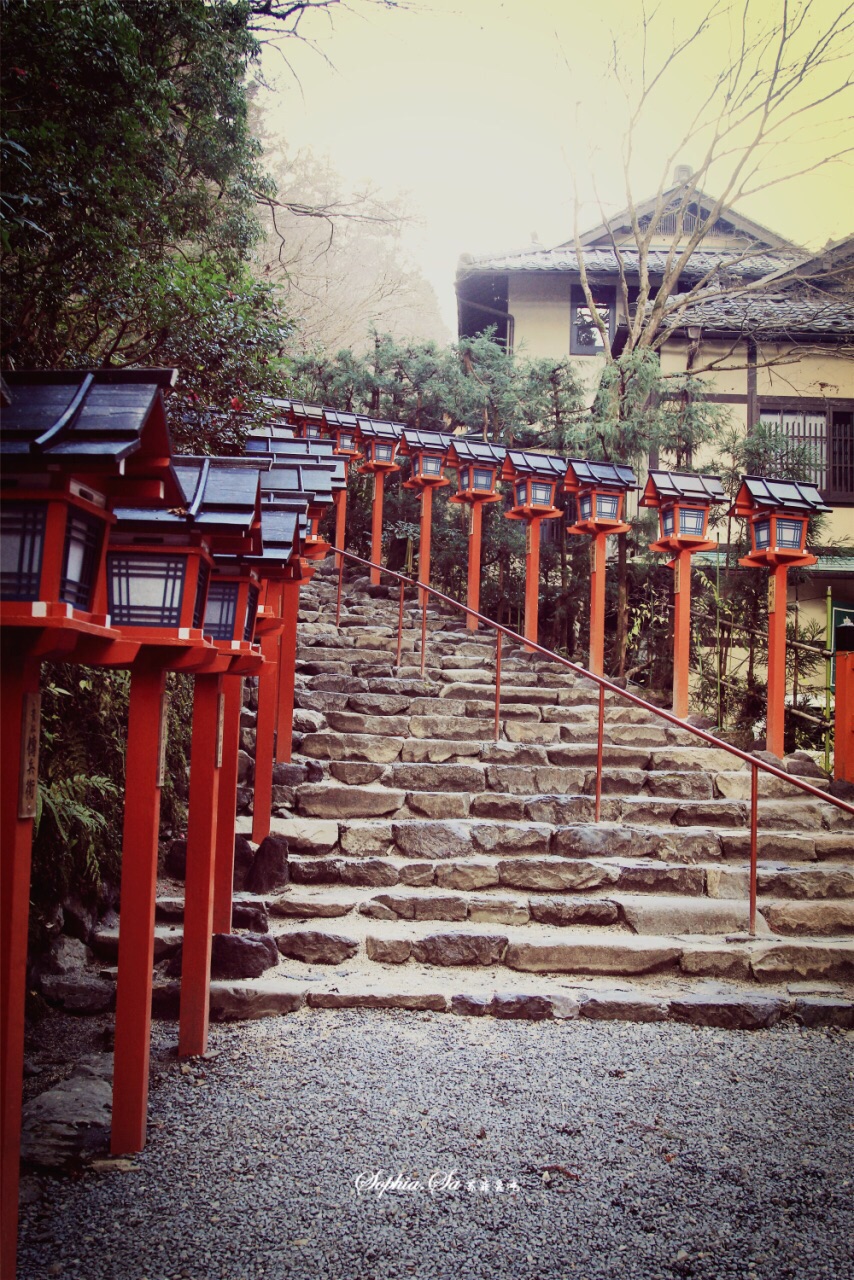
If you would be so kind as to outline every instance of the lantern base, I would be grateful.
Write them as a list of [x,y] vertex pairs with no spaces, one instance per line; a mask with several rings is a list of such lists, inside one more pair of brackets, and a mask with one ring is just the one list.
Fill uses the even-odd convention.
[[751,553],[739,559],[738,564],[743,567],[765,567],[773,569],[783,565],[787,567],[799,567],[812,565],[817,563],[817,557],[811,554],[793,550],[789,551],[784,549],[780,550],[769,549]]
[[521,520],[529,522],[535,519],[551,519],[556,518],[565,514],[558,508],[554,507],[542,508],[538,508],[527,506],[514,508],[505,513],[506,518]]
[[471,505],[482,504],[500,501],[503,495],[499,494],[486,494],[474,496],[457,493],[449,497],[448,501],[452,503]]
[[358,474],[389,473],[398,471],[402,468],[393,463],[365,462],[358,470]]
[[420,477],[413,477],[403,483],[402,487],[405,489],[419,492],[426,488],[431,488],[435,489],[450,485],[450,480],[446,478],[425,478]]
[[607,534],[619,534],[631,531],[631,525],[625,523],[613,521],[599,521],[595,519],[591,519],[578,522],[571,526],[567,526],[567,533],[580,535],[595,536],[602,533]]
[[677,555],[682,551],[687,550],[692,553],[718,549],[719,543],[715,540],[707,540],[699,537],[689,536],[671,535],[660,539],[650,544],[649,550]]

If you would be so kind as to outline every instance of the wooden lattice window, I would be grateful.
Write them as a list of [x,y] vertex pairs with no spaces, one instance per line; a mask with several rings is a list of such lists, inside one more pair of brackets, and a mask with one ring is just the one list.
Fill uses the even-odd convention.
[[796,450],[805,454],[808,465],[807,478],[817,486],[826,500],[838,503],[854,502],[854,410],[825,407],[821,409],[793,405],[772,408],[762,407],[760,414],[761,422],[783,433],[791,442],[793,454]]

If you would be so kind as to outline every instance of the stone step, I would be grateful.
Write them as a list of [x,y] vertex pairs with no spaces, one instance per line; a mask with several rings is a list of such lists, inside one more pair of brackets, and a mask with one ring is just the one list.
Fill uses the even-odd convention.
[[[784,1020],[798,1025],[845,1028],[854,1025],[854,1003],[838,983],[797,981],[772,987],[728,981],[704,982],[695,990],[686,990],[685,979],[607,979],[581,976],[575,979],[501,971],[499,984],[490,971],[457,970],[444,974],[428,969],[422,974],[409,964],[403,971],[368,963],[361,968],[350,962],[346,973],[327,976],[318,972],[307,982],[297,974],[211,984],[210,1015],[215,1022],[281,1016],[302,1009],[356,1008],[416,1010],[457,1015],[534,1020],[583,1018],[640,1022],[669,1021],[731,1029],[750,1030],[770,1028]],[[177,983],[157,985],[154,998],[155,1016],[174,1017],[177,1009]]]
[[552,927],[540,924],[484,926],[472,920],[455,921],[453,929],[436,928],[436,920],[400,919],[388,922],[354,914],[337,928],[306,928],[288,920],[276,925],[275,941],[280,953],[290,960],[308,964],[337,964],[361,954],[378,964],[405,965],[409,962],[441,968],[508,968],[518,972],[608,976],[637,976],[657,973],[684,974],[694,978],[729,978],[760,983],[802,980],[826,980],[846,982],[854,981],[854,939],[830,938],[779,939],[771,936],[749,939],[744,936],[637,934],[587,926]]

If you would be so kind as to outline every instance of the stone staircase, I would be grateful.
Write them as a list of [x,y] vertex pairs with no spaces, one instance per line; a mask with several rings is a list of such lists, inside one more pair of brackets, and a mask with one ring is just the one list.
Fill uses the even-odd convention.
[[[503,1016],[679,1019],[752,1029],[791,1016],[809,1024],[854,1025],[854,818],[774,777],[760,774],[757,937],[747,937],[750,771],[740,760],[610,693],[606,700],[601,823],[594,823],[598,689],[549,660],[504,643],[499,741],[494,740],[494,634],[466,632],[458,613],[429,610],[426,670],[421,676],[421,614],[415,602],[406,604],[401,668],[395,669],[398,604],[358,579],[346,588],[340,629],[335,626],[335,577],[327,570],[302,590],[293,764],[277,766],[272,833],[287,839],[290,883],[264,899],[281,962],[256,979],[212,984],[214,1017],[254,1017],[299,1007],[390,1006]],[[823,775],[806,756],[795,755],[783,767],[823,788]],[[238,818],[238,831],[248,835],[250,820]]]

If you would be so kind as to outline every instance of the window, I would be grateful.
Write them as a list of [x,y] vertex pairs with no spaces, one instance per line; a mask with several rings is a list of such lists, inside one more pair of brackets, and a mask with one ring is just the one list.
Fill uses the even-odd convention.
[[515,488],[516,496],[516,502],[517,506],[525,506],[527,499],[527,482],[523,481],[517,483]]
[[0,542],[2,549],[2,559],[0,570],[0,598],[16,600],[37,600],[40,583],[46,519],[46,505],[28,506],[22,503],[5,503],[2,510],[2,538]]
[[548,484],[534,482],[531,487],[532,491],[531,505],[551,506],[552,497],[552,486]]
[[786,519],[778,517],[776,522],[777,546],[781,548],[794,549],[800,549],[802,532],[804,527],[803,521],[799,520]]
[[680,508],[680,534],[688,536],[702,536],[704,527],[705,512],[703,509],[689,508]]
[[239,587],[237,583],[224,583],[215,581],[209,586],[203,629],[205,635],[217,641],[230,641],[233,637]]
[[459,490],[468,490],[470,485],[470,470],[467,468],[461,468],[459,474]]
[[777,406],[761,405],[760,421],[768,427],[782,433],[791,443],[792,458],[802,458],[807,464],[806,477],[819,488],[825,500],[833,502],[854,502],[854,408],[835,408],[818,400],[814,405],[794,402]]
[[493,475],[491,470],[475,468],[473,473],[474,477],[474,488],[483,491],[488,491],[492,489]]
[[392,454],[392,446],[389,444],[375,443],[374,450],[374,459],[378,462],[391,462]]
[[60,599],[79,609],[88,609],[90,605],[103,529],[102,521],[82,513],[69,511],[64,550],[62,576],[60,586]]
[[[581,287],[572,286],[570,354],[589,355],[601,354],[604,350],[604,343],[599,329],[596,324]],[[613,340],[615,322],[615,300],[613,290],[594,289],[593,298],[599,316],[608,328],[609,336]]]
[[437,476],[441,475],[442,458],[429,455],[423,455],[421,459],[421,470],[423,475]]
[[597,518],[616,520],[618,511],[618,496],[609,494],[597,494]]

